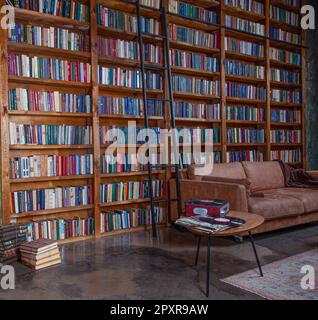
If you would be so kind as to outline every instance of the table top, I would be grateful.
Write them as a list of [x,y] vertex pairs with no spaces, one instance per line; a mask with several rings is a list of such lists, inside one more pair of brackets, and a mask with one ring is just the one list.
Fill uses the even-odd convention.
[[264,223],[264,218],[258,214],[254,214],[245,212],[233,211],[231,210],[227,215],[227,217],[239,218],[245,220],[245,224],[244,224],[239,227],[234,228],[214,233],[211,233],[207,231],[198,230],[194,228],[188,227],[185,228],[192,233],[197,235],[200,236],[204,236],[221,237],[238,235],[251,231],[259,226]]

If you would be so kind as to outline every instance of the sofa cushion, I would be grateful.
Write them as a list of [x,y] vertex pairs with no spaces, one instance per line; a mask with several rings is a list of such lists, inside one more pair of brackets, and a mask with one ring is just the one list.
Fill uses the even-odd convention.
[[249,212],[259,214],[265,218],[265,220],[269,220],[284,217],[295,215],[304,214],[304,207],[303,202],[293,197],[279,194],[268,194],[265,192],[263,197],[250,197],[248,201]]
[[318,210],[318,189],[298,188],[279,188],[281,189],[266,190],[265,192],[267,193],[274,194],[278,196],[287,196],[295,198],[302,202],[304,206],[304,209],[306,213],[317,212]]
[[235,163],[214,164],[202,165],[193,165],[189,167],[188,172],[189,179],[201,180],[203,176],[210,176],[222,178],[239,179],[247,179],[245,172],[241,163],[237,162]]
[[265,190],[270,189],[274,189],[281,188],[285,187],[285,182],[283,173],[281,168],[279,162],[273,161],[266,161],[264,162],[242,162],[243,167],[245,171],[246,175],[249,180],[251,184],[250,188],[252,192]]

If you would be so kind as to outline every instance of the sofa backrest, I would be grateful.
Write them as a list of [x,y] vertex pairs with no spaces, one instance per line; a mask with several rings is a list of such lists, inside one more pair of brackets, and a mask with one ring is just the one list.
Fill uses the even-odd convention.
[[245,171],[247,178],[250,183],[250,191],[253,192],[271,189],[276,189],[285,187],[285,182],[283,172],[280,165],[278,161],[266,161],[264,162],[242,162],[243,167]]
[[241,179],[246,179],[247,177],[243,168],[242,164],[238,162],[232,163],[216,164],[212,165],[200,166],[194,165],[189,168],[188,173],[188,178],[195,180],[201,180],[203,176],[208,176],[222,178]]

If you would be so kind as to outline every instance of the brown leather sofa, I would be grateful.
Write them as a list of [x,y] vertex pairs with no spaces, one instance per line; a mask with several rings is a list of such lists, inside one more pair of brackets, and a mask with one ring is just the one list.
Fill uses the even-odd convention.
[[[249,162],[222,164],[217,164],[205,167],[195,166],[190,167],[187,172],[181,176],[181,193],[182,203],[187,200],[194,199],[210,199],[215,198],[229,201],[231,209],[241,211],[259,214],[265,218],[265,223],[253,232],[259,233],[311,222],[318,221],[318,189],[298,188],[286,188],[283,173],[279,163],[274,161],[268,161],[266,162]],[[171,179],[170,184],[170,192],[172,198],[176,198],[175,181]],[[171,207],[171,220],[177,219],[177,209],[175,203]]]

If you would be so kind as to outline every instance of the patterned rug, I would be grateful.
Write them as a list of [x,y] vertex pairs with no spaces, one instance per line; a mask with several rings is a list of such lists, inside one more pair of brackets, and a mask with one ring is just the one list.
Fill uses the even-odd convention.
[[[224,282],[255,294],[269,300],[318,300],[318,249],[314,249],[282,260],[280,260],[262,267],[264,275],[264,278],[260,277],[257,269],[252,270],[231,276],[221,280]],[[302,267],[310,265],[315,269],[315,289],[311,290],[312,289],[303,290],[300,283],[305,275],[301,273]]]

